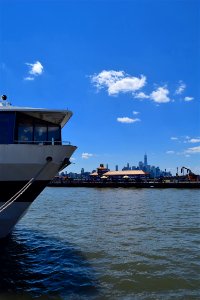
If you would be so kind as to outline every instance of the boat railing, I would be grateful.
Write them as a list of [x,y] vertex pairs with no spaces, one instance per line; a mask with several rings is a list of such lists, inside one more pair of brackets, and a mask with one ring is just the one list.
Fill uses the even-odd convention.
[[14,143],[17,144],[27,144],[42,145],[71,145],[70,141],[59,141],[51,139],[53,140],[49,141],[33,141],[19,140],[15,140]]

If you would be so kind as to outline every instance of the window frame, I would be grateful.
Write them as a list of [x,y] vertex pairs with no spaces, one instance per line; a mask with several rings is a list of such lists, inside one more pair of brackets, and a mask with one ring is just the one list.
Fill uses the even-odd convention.
[[[40,144],[42,143],[46,145],[51,145],[52,143],[52,139],[50,142],[49,137],[49,128],[52,127],[56,127],[58,128],[59,136],[59,141],[57,140],[55,140],[54,144],[57,145],[62,145],[62,139],[61,130],[61,126],[41,119],[30,116],[24,113],[19,112],[19,113],[16,114],[15,123],[15,131],[14,138],[17,143],[30,144]],[[18,137],[19,129],[18,131],[20,122],[26,124],[26,119],[27,119],[29,124],[32,124],[32,129],[33,127],[32,134],[32,139],[31,141],[27,143],[26,141],[20,141]],[[46,140],[44,141],[35,140],[35,132],[37,125],[38,124],[45,125],[47,129],[46,134]]]

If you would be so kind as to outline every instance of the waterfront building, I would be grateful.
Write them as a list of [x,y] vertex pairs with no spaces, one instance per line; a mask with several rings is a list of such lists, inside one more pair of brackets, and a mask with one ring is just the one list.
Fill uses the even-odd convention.
[[126,170],[124,171],[109,171],[105,173],[104,174],[105,177],[107,177],[107,179],[116,180],[136,180],[134,181],[146,180],[148,177],[148,173],[147,173],[142,170]]
[[100,177],[102,177],[104,174],[105,173],[109,171],[109,169],[105,167],[104,168],[104,164],[100,164],[100,165],[97,169],[97,175]]
[[123,168],[129,168],[129,170],[115,171],[110,171],[109,169],[105,168],[103,164],[99,164],[101,165],[98,167],[96,172],[90,173],[90,179],[95,180],[95,181],[98,180],[102,179],[105,180],[117,181],[122,180],[132,180],[139,181],[143,180],[144,181],[149,178],[149,174],[145,172],[142,170],[131,170],[131,169],[128,163],[126,167]]

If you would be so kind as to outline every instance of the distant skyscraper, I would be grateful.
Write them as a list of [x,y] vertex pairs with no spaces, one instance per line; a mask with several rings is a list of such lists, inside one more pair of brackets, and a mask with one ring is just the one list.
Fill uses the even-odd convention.
[[147,161],[147,154],[145,152],[144,159],[144,165],[146,168],[148,164]]
[[115,170],[116,171],[118,171],[118,165],[116,165]]
[[142,161],[140,161],[139,164],[139,169],[142,170],[143,170],[143,167],[144,165]]

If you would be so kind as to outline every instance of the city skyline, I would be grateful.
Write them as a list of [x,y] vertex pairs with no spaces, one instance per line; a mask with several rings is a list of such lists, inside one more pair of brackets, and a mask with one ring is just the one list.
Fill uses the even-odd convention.
[[[78,175],[85,175],[90,176],[88,175],[92,173],[97,171],[96,170],[100,167],[98,166],[102,166],[109,171],[116,171],[120,170],[124,171],[137,170],[141,170],[149,174],[152,178],[156,177],[165,176],[172,176],[171,172],[166,170],[161,170],[159,166],[155,166],[150,164],[148,164],[148,160],[146,152],[144,155],[144,159],[143,161],[139,161],[137,165],[131,165],[131,164],[127,162],[126,166],[124,166],[121,168],[120,169],[118,164],[116,164],[114,169],[110,168],[108,163],[104,164],[102,163],[91,170],[86,170],[82,167],[79,171],[80,172],[72,172],[67,169],[61,172],[63,174],[70,175],[70,177],[76,177],[77,174],[79,178],[80,176]],[[181,169],[176,169],[177,175],[180,170],[181,173]]]
[[63,130],[63,139],[79,147],[72,158],[72,164],[68,167],[67,172],[79,172],[82,167],[86,170],[91,170],[103,162],[109,162],[110,169],[114,169],[116,164],[121,168],[128,162],[133,164],[141,159],[141,153],[147,153],[152,164],[175,174],[177,167],[187,166],[195,173],[200,173],[200,103],[199,86],[200,71],[198,50],[199,36],[199,1],[194,0],[168,1],[151,0],[121,1],[83,1],[79,0],[73,1],[50,0],[26,1],[21,0],[11,1],[0,0],[0,93],[8,95],[8,101],[17,106],[41,107],[62,109],[69,108],[75,114]]

